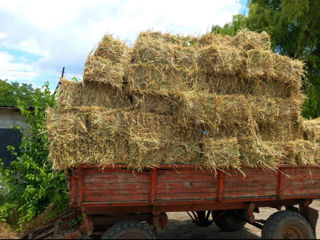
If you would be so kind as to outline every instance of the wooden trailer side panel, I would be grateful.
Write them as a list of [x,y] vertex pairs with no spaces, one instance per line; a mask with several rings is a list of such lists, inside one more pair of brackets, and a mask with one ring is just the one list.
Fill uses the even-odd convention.
[[282,198],[298,196],[316,195],[320,195],[320,168],[316,167],[310,167],[308,168],[282,168],[283,176],[283,188],[281,196]]
[[315,167],[283,166],[277,171],[262,169],[244,169],[242,173],[236,170],[220,171],[216,172],[212,171],[203,171],[191,166],[170,167],[162,166],[161,168],[149,169],[142,172],[134,172],[125,168],[125,166],[107,167],[103,169],[92,166],[84,166],[73,170],[69,177],[70,187],[70,205],[73,207],[79,207],[85,204],[109,206],[132,206],[136,205],[145,206],[181,204],[204,203],[208,204],[218,202],[229,202],[269,200],[303,198],[320,198],[320,168]]
[[199,170],[194,169],[192,172],[188,169],[182,169],[178,171],[173,169],[160,170],[161,169],[157,171],[156,186],[156,194],[155,201],[158,202],[183,201],[198,201],[217,200],[217,179],[214,172],[206,172]]

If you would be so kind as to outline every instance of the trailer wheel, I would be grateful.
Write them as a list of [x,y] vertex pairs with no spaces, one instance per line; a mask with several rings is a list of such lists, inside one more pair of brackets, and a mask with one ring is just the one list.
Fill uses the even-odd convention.
[[244,210],[227,210],[223,211],[213,211],[213,218],[215,222],[215,223],[220,229],[221,230],[227,232],[231,232],[238,231],[242,229],[246,223],[244,215],[246,215],[245,214]]
[[266,221],[263,227],[261,235],[262,235],[262,239],[316,239],[312,229],[310,225],[304,217],[298,213],[287,210],[284,211],[279,211],[271,215]]
[[102,239],[156,239],[155,233],[152,230],[150,226],[146,223],[144,223],[136,221],[125,221],[116,224],[112,226],[103,234]]

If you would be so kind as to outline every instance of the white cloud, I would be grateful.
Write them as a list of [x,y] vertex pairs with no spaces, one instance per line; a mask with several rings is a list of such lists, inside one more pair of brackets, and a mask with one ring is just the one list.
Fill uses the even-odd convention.
[[232,20],[232,16],[240,11],[241,5],[239,0],[200,0],[196,1],[186,0],[163,0],[159,1],[145,0],[70,0],[41,1],[37,0],[0,0],[0,19],[1,25],[0,46],[17,49],[42,56],[39,61],[32,63],[32,68],[37,70],[39,75],[43,72],[55,73],[60,72],[62,66],[66,66],[66,70],[75,75],[81,73],[85,59],[90,50],[94,47],[104,34],[109,33],[132,44],[139,32],[149,29],[165,31],[180,34],[201,34],[209,31],[212,25],[222,25]]
[[19,80],[21,81],[30,83],[32,79],[38,76],[38,74],[36,73],[34,68],[29,64],[23,63],[19,63],[15,62],[15,57],[5,52],[0,52],[0,79],[8,79],[11,81],[15,81]]
[[7,36],[7,34],[5,33],[0,32],[0,40],[2,38],[6,38]]

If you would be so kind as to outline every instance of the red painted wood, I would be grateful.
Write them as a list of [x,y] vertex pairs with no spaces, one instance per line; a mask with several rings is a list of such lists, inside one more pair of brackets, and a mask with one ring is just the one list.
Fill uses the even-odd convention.
[[211,188],[215,188],[217,184],[215,179],[212,179],[212,181],[195,182],[191,180],[190,181],[182,182],[176,182],[170,183],[160,182],[157,184],[158,192],[170,190],[185,190],[187,191],[192,189]]
[[192,173],[192,171],[187,175],[188,174],[182,175],[178,174],[174,175],[158,175],[158,176],[157,180],[160,182],[164,182],[168,183],[173,182],[181,182],[192,181],[196,182],[211,181],[215,178],[214,177],[213,175],[205,175],[207,174],[200,175],[196,175]]
[[134,175],[130,172],[119,172],[121,173],[113,172],[109,172],[111,173],[99,174],[95,174],[87,175],[85,181],[85,183],[121,183],[125,182],[144,183],[148,183],[150,179],[149,178],[149,174],[144,173],[140,173],[136,175]]
[[224,196],[223,193],[224,195],[224,187],[225,173],[219,170],[218,173],[217,178],[218,176],[218,185],[216,193],[217,191],[217,197],[219,201],[223,201],[222,200]]
[[183,189],[179,188],[180,189],[166,189],[158,190],[157,194],[164,194],[169,193],[167,194],[174,193],[186,193],[184,194],[191,193],[198,193],[196,192],[203,193],[207,193],[207,192],[211,193],[216,191],[216,188],[198,188],[194,187],[196,188]]
[[125,194],[129,195],[134,194],[149,194],[150,192],[148,188],[144,188],[142,184],[140,188],[141,189],[85,189],[86,194],[99,195],[106,194],[104,195],[114,194],[118,194],[122,195]]
[[[180,206],[188,209],[195,204],[201,205],[202,204],[212,205],[223,204],[230,204],[234,203],[240,205],[244,202],[249,202],[274,201],[281,195],[283,200],[288,199],[311,198],[320,198],[320,168],[310,167],[288,166],[282,165],[280,170],[284,173],[281,181],[281,177],[278,172],[265,169],[243,169],[244,175],[237,170],[218,171],[218,174],[213,171],[206,171],[200,170],[193,166],[174,166],[162,166],[153,170],[151,169],[141,172],[134,172],[124,166],[115,166],[111,168],[106,167],[102,169],[92,166],[87,166],[73,170],[70,178],[71,183],[70,202],[72,206],[103,206],[107,207],[142,206],[154,205],[163,206]],[[151,211],[152,207],[147,209]]]
[[134,190],[143,188],[148,190],[149,192],[150,186],[144,183],[134,183],[120,182],[118,183],[89,183],[85,184],[85,189],[98,189],[102,190],[106,189],[115,190],[127,189]]
[[84,201],[89,202],[93,201],[94,202],[128,202],[145,201],[149,201],[149,194],[135,194],[131,195],[125,194],[96,194],[94,195],[85,193]]
[[194,192],[190,193],[162,193],[157,195],[157,201],[164,201],[164,200],[168,201],[187,200],[215,200],[217,196],[216,197],[216,193],[212,192],[204,192],[206,193],[200,192]]
[[254,190],[252,191],[243,191],[245,192],[236,191],[224,192],[224,199],[241,198],[243,199],[251,197],[251,198],[255,198],[258,196],[265,197],[276,196],[275,193],[275,188],[271,189],[273,190],[267,190],[261,191],[259,192]]
[[156,169],[152,169],[151,171],[150,178],[151,191],[150,198],[150,204],[153,205],[156,198],[157,188],[157,171]]

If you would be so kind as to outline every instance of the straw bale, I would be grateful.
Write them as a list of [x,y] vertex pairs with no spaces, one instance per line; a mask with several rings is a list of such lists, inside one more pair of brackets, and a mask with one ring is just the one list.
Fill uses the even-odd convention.
[[62,169],[80,164],[127,164],[130,168],[137,169],[154,166],[161,164],[194,164],[201,155],[200,147],[200,143],[196,141],[197,138],[179,129],[175,124],[171,116],[159,115],[150,113],[127,111],[116,109],[108,109],[93,107],[82,107],[80,108],[64,109],[59,111],[50,109],[47,112],[47,129],[49,141],[50,154],[49,158],[54,164],[54,169]]
[[271,97],[290,98],[303,100],[304,96],[299,89],[290,85],[289,83],[285,83],[274,79],[256,78],[252,78],[237,76],[218,74],[199,73],[194,80],[194,85],[193,89],[196,91],[203,91],[211,93],[215,93],[223,95],[228,95],[235,94],[259,96],[263,95],[267,97]]
[[255,78],[259,79],[263,78],[267,80],[272,79],[280,82],[287,83],[291,87],[295,89],[300,90],[301,86],[301,78],[303,75],[303,63],[298,60],[293,60],[285,56],[280,55],[269,51],[264,51],[260,49],[254,49],[246,52],[247,57],[246,60],[246,69],[244,75],[250,78]]
[[196,128],[200,128],[204,131],[211,137],[219,138],[224,137],[234,137],[243,135],[247,135],[251,136],[256,135],[256,126],[252,116],[250,107],[245,97],[241,95],[225,95],[227,96],[213,94],[193,92],[180,92],[179,101],[176,105],[175,108],[177,112],[179,124],[183,125],[187,130],[193,129],[196,124]]
[[160,114],[168,114],[172,115],[173,114],[172,110],[172,106],[174,99],[174,95],[172,92],[158,91],[144,91],[134,90],[136,91],[131,91],[128,93],[131,97],[132,100],[133,108],[144,112],[150,112]]
[[[59,170],[65,169],[69,167],[81,164],[110,164],[118,160],[121,154],[128,151],[122,149],[126,146],[121,142],[116,142],[116,140],[121,134],[114,130],[112,131],[104,131],[103,134],[108,137],[101,138],[101,131],[92,131],[91,125],[88,123],[89,115],[93,108],[82,107],[80,111],[79,108],[64,109],[63,111],[59,111],[50,109],[47,110],[47,133],[49,141],[49,148],[50,150],[49,159],[53,164],[53,168]],[[96,112],[99,109],[95,109]]]
[[194,85],[194,90],[197,91],[202,91],[210,93],[214,93],[224,95],[238,94],[242,94],[246,95],[251,94],[253,85],[249,84],[249,83],[248,79],[244,79],[237,76],[227,75],[221,74],[199,73],[197,80],[198,80]]
[[61,170],[76,166],[82,164],[91,165],[89,164],[101,165],[126,164],[125,159],[127,159],[128,148],[126,142],[121,140],[121,141],[115,139],[121,139],[123,138],[109,139],[97,139],[89,135],[85,136],[81,136],[71,135],[65,134],[63,139],[59,138],[50,141],[49,149],[50,149],[49,159],[53,164],[53,169]]
[[111,35],[105,35],[101,41],[99,43],[97,48],[94,53],[94,57],[95,56],[110,60],[114,63],[123,63],[123,61],[127,61],[127,60],[129,56],[129,48],[122,42],[118,39],[114,39]]
[[234,38],[228,35],[225,35],[213,33],[207,33],[198,37],[196,41],[201,47],[205,47],[208,45],[216,44],[217,45],[231,46],[232,40]]
[[267,98],[263,96],[248,96],[247,98],[250,105],[251,111],[253,118],[257,124],[258,128],[258,132],[261,137],[263,141],[288,141],[298,139],[302,137],[302,119],[300,115],[301,109],[301,101],[297,100],[284,99],[280,98]]
[[148,32],[140,34],[132,50],[131,64],[127,67],[126,78],[131,90],[143,90],[168,91],[176,89],[183,90],[189,90],[192,86],[193,79],[198,69],[198,62],[197,64],[198,52],[197,47],[193,44],[194,42],[183,37],[166,34],[162,34],[158,32]]
[[270,50],[271,47],[271,43],[269,35],[264,31],[260,33],[255,32],[247,30],[248,29],[243,29],[238,32],[236,36],[232,38],[232,44],[237,47],[246,50],[257,49]]
[[227,46],[234,46],[239,49],[246,50],[257,49],[270,50],[271,46],[270,38],[268,34],[264,32],[259,33],[250,31],[246,29],[245,29],[238,31],[237,35],[232,37],[228,35],[225,35],[213,33],[208,33],[204,34],[197,38],[197,42],[201,47],[208,45],[215,44]]
[[193,82],[192,83],[193,72],[185,68],[180,68],[175,65],[167,66],[163,65],[163,66],[150,63],[138,63],[134,64],[130,64],[127,69],[126,78],[128,82],[130,90],[139,90],[162,91],[187,90],[192,88]]
[[176,44],[188,46],[187,42],[194,43],[192,42],[196,43],[198,39],[196,37],[188,35],[184,36],[185,35],[177,35],[169,33],[164,33],[160,31],[156,31],[148,30],[144,32],[140,32],[138,37],[137,40],[139,39],[150,38],[158,40],[161,40],[166,42],[170,42]]
[[141,170],[144,167],[153,167],[161,165],[175,165],[179,164],[190,165],[199,165],[199,161],[201,158],[201,153],[200,144],[193,143],[187,142],[176,142],[169,139],[166,141],[161,141],[156,138],[141,138],[137,136],[131,136],[129,139],[129,146],[130,152],[128,161],[129,163],[129,167]]
[[83,73],[83,79],[85,84],[88,82],[97,82],[110,84],[111,86],[121,88],[123,83],[123,79],[125,70],[124,69],[124,65],[121,63],[113,63],[111,60],[102,58],[102,57],[97,56],[89,55],[86,61]]
[[281,162],[283,164],[287,164],[294,165],[298,164],[307,165],[319,165],[320,161],[320,146],[319,144],[304,140],[294,140],[296,141],[280,142],[270,142],[269,144],[277,151],[282,155]]
[[212,138],[204,137],[201,142],[202,142],[202,149],[203,157],[201,161],[204,168],[211,169],[220,169],[237,168],[241,167],[239,147],[238,143],[237,138],[224,139],[216,140]]
[[254,136],[258,133],[263,141],[287,141],[302,138],[302,119],[300,115],[301,103],[299,100],[293,100],[278,98],[267,98],[263,96],[225,95],[221,95],[197,92],[179,92],[172,102],[172,107],[174,114],[177,114],[177,118],[180,124],[192,132],[195,127],[197,132],[200,128],[213,137],[218,138],[223,137]]
[[241,55],[241,51],[237,48],[232,46],[212,44],[202,48],[199,52],[199,56],[198,63],[201,70],[211,75],[213,74],[232,75],[238,75],[239,71],[243,68],[243,58]]
[[239,137],[238,140],[240,156],[240,159],[242,167],[259,168],[277,169],[278,165],[281,163],[281,159],[282,155],[277,151],[271,145],[266,142],[262,141],[256,137]]
[[163,37],[159,32],[155,34],[151,32],[151,33],[140,34],[135,43],[133,47],[131,55],[132,55],[131,61],[134,63],[144,62],[145,63],[155,63],[161,65],[173,65],[175,64],[180,67],[191,68],[195,68],[197,65],[197,49],[195,46],[186,44],[182,37],[171,35],[169,40],[169,35],[165,33]]
[[57,104],[59,108],[64,108],[73,106],[77,103],[81,103],[81,95],[83,86],[83,82],[70,81],[66,79],[60,79],[60,84],[58,94],[58,99]]
[[75,111],[71,109],[67,112],[64,114],[62,114],[58,111],[48,108],[46,111],[46,119],[47,133],[49,138],[52,138],[61,136],[66,134],[73,135],[83,135],[88,133],[88,129],[85,123],[87,118],[86,113],[85,111]]
[[312,142],[320,143],[320,118],[315,118],[317,119],[309,120],[305,120],[302,122],[303,130],[303,135],[304,139],[308,140]]
[[106,84],[100,84],[89,82],[84,85],[82,82],[69,81],[62,78],[58,94],[58,99],[57,103],[59,109],[75,107],[86,106],[96,106],[101,107],[112,108],[129,107],[131,104],[129,98],[119,89]]

